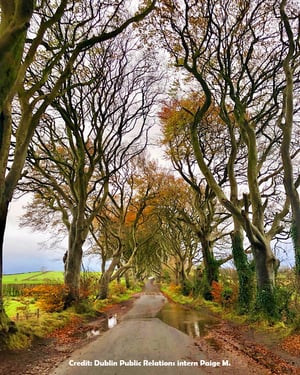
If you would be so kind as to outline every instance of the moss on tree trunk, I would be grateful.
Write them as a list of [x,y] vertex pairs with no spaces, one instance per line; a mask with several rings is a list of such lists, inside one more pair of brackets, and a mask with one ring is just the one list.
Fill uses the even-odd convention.
[[210,300],[212,299],[211,288],[213,281],[218,281],[219,277],[219,270],[220,264],[215,258],[212,249],[211,249],[209,241],[201,241],[203,258],[204,268],[202,283],[201,290],[202,288],[202,294],[205,299]]
[[278,309],[276,301],[275,288],[275,278],[279,263],[268,246],[264,246],[260,245],[256,247],[252,247],[255,263],[257,279],[256,309],[258,312],[262,313],[267,316],[265,317],[279,319],[279,314]]
[[300,232],[299,223],[297,224],[294,220],[291,226],[291,235],[293,242],[295,254],[295,273],[297,290],[300,291]]
[[237,271],[239,282],[238,307],[239,311],[242,313],[248,312],[250,308],[252,302],[253,296],[253,289],[254,273],[245,253],[243,245],[243,241],[241,233],[239,231],[233,233],[231,237],[232,239],[232,251],[234,263]]

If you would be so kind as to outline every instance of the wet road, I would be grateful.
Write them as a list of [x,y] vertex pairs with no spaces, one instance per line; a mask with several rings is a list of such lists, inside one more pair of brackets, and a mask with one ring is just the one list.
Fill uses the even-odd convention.
[[104,333],[97,339],[79,350],[73,352],[71,357],[56,368],[50,375],[81,375],[85,374],[92,375],[96,374],[107,375],[150,375],[154,374],[175,375],[199,375],[209,373],[207,366],[197,366],[204,357],[195,346],[192,338],[164,323],[155,317],[167,300],[149,280],[145,287],[145,291],[134,304],[132,309],[126,314],[120,323],[110,330]]

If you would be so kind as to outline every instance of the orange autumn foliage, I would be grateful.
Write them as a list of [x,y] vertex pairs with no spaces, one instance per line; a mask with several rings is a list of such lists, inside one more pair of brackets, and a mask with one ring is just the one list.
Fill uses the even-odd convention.
[[46,312],[58,312],[63,310],[65,299],[69,291],[68,287],[60,284],[54,285],[38,285],[32,288],[25,288],[22,295],[33,297],[38,301],[36,302],[40,309]]
[[211,293],[213,297],[213,301],[221,304],[223,300],[222,294],[223,290],[223,288],[221,284],[213,280],[211,288]]

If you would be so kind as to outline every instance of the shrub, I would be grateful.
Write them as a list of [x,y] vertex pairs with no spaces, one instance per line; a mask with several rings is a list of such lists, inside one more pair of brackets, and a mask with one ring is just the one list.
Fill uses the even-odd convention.
[[211,293],[213,301],[218,303],[221,304],[222,304],[223,299],[222,296],[223,288],[221,284],[215,281],[213,281],[212,284],[210,293]]
[[11,350],[19,350],[28,348],[31,344],[32,342],[32,338],[28,335],[21,332],[18,332],[11,335],[7,335],[4,345],[5,348]]
[[163,270],[162,278],[164,282],[169,283],[171,282],[171,278],[170,271],[166,269]]
[[184,296],[188,296],[192,294],[194,290],[194,286],[192,282],[189,280],[184,280],[182,287],[182,293]]
[[87,299],[92,296],[93,297],[95,296],[98,282],[98,276],[89,272],[85,272],[81,275],[80,282],[80,299]]
[[293,291],[290,290],[286,287],[277,287],[275,291],[275,298],[278,309],[279,314],[281,319],[286,321],[289,322],[293,320],[294,320],[296,313],[291,310],[290,305],[292,295]]
[[60,285],[39,285],[32,288],[26,288],[24,291],[24,295],[31,296],[37,299],[37,304],[43,311],[48,312],[58,312],[63,310],[65,302],[65,299],[69,292],[68,287],[64,285]]
[[221,294],[222,300],[222,304],[226,306],[226,305],[231,304],[233,299],[234,293],[233,289],[229,287],[227,287],[223,289]]
[[171,283],[169,287],[170,292],[177,294],[180,294],[181,292],[181,286],[174,283]]
[[92,304],[93,303],[86,299],[82,300],[81,300],[76,303],[75,302],[74,308],[76,313],[79,314],[85,314],[92,315],[92,317],[95,313],[95,311]]
[[220,283],[215,281],[212,282],[211,293],[213,302],[215,302],[221,305],[226,306],[230,305],[235,301],[236,297],[236,292],[232,287],[228,286],[224,286]]
[[110,290],[110,294],[113,295],[122,295],[126,293],[126,289],[127,290],[125,285],[121,283],[113,282],[111,285]]

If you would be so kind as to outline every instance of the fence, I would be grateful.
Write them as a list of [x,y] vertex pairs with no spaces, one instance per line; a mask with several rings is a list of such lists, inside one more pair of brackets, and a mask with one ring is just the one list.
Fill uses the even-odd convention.
[[16,312],[16,317],[13,319],[17,321],[24,320],[28,320],[32,318],[34,318],[39,319],[40,315],[40,311],[38,308],[35,312],[31,312],[29,311],[27,306],[20,306],[16,308],[17,314]]

